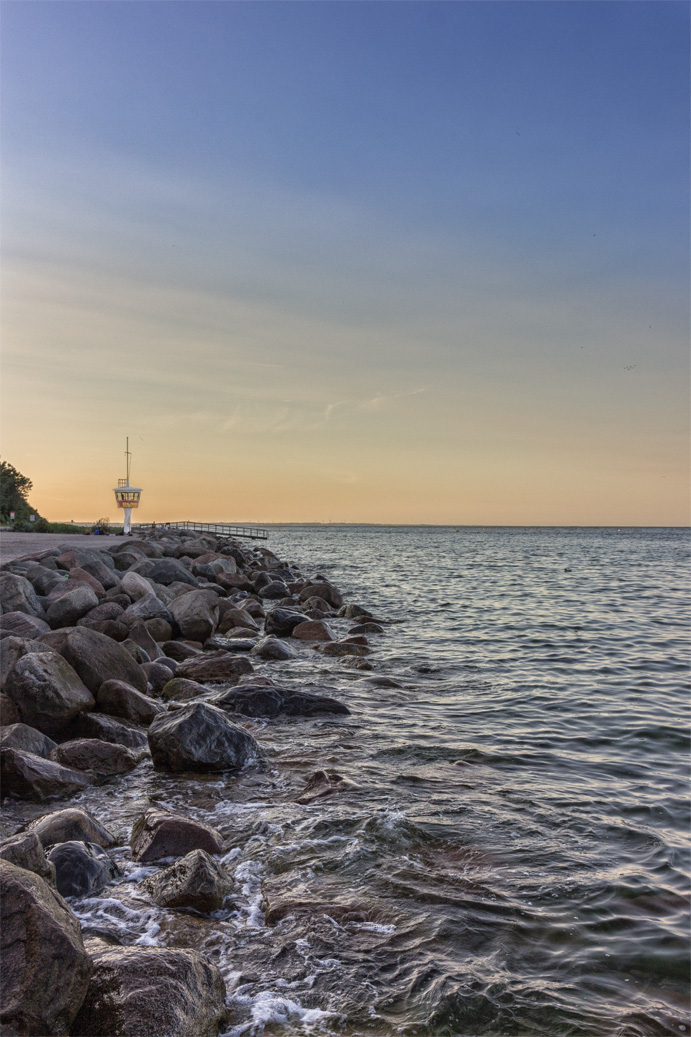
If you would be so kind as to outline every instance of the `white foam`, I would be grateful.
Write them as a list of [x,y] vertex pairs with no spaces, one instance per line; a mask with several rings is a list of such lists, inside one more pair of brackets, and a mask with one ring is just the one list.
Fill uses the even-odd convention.
[[237,885],[241,884],[240,893],[245,899],[247,903],[239,905],[240,914],[244,918],[245,924],[248,928],[262,928],[266,925],[262,908],[263,902],[261,891],[261,878],[263,869],[259,862],[249,860],[239,864],[234,873],[234,878]]
[[383,934],[390,934],[396,932],[396,927],[394,924],[384,925],[372,922],[347,922],[347,928],[353,930],[373,932]]
[[248,1007],[251,1013],[251,1020],[227,1031],[219,1037],[241,1037],[247,1033],[251,1037],[262,1037],[267,1026],[274,1024],[300,1026],[308,1033],[328,1020],[336,1017],[337,1013],[316,1009],[306,1009],[297,1001],[272,991],[262,991],[252,997],[246,993],[247,988],[243,986],[230,1001]]

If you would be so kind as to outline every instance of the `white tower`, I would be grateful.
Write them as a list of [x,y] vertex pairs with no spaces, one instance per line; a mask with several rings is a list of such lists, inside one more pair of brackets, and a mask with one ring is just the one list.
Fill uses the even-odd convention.
[[131,455],[128,448],[128,438],[126,444],[126,479],[118,479],[118,486],[114,491],[117,507],[124,510],[123,525],[123,531],[126,535],[131,533],[131,528],[132,522],[131,515],[132,509],[138,508],[142,489],[130,486],[130,461]]

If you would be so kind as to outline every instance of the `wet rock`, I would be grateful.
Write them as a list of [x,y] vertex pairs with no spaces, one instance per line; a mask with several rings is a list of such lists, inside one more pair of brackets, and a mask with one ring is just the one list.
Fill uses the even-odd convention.
[[380,634],[384,632],[383,627],[376,623],[370,622],[361,623],[354,626],[348,631],[349,635],[357,635]]
[[394,679],[381,675],[375,675],[375,676],[364,678],[358,683],[365,683],[372,687],[389,688],[395,688],[399,689],[405,687]]
[[33,587],[29,580],[22,576],[7,572],[0,572],[0,606],[3,613],[20,612],[39,618],[45,618],[43,608]]
[[290,716],[312,716],[324,714],[351,715],[347,706],[338,700],[329,697],[305,693],[294,693],[287,696],[284,703],[283,712]]
[[247,637],[249,632],[247,628],[234,628],[223,637],[215,636],[207,641],[206,648],[222,648],[227,651],[232,652],[249,652],[255,647],[256,641]]
[[300,624],[305,622],[305,615],[301,612],[285,610],[287,609],[274,608],[269,610],[266,614],[265,621],[265,630],[267,634],[272,634],[278,637],[286,637],[291,635],[294,628]]
[[259,591],[261,597],[267,599],[277,599],[290,598],[290,594],[286,585],[283,581],[277,580],[273,580],[263,587]]
[[299,594],[298,597],[299,602],[305,601],[312,597],[320,597],[332,607],[338,610],[343,604],[343,599],[338,589],[328,582],[316,582],[308,584]]
[[4,726],[8,726],[12,724],[20,722],[20,717],[19,712],[14,702],[5,693],[0,693],[0,724]]
[[143,621],[145,627],[154,640],[158,643],[165,642],[172,638],[173,634],[173,626],[167,621],[161,618],[155,617]]
[[363,645],[342,641],[335,641],[335,642],[313,645],[314,650],[330,656],[343,656],[350,655],[360,657],[367,655],[371,653],[371,649]]
[[162,657],[163,652],[155,641],[142,621],[126,614],[125,613],[124,622],[129,625],[129,639],[141,648],[146,654],[148,660],[153,662]]
[[0,973],[0,1025],[3,1034],[35,1037],[39,1034],[67,1035],[85,997],[93,966],[83,944],[79,923],[63,899],[40,876],[0,859],[0,896],[3,918],[1,941],[2,969]]
[[144,663],[143,668],[147,676],[152,694],[159,695],[164,687],[171,679],[171,670],[166,666],[158,662]]
[[147,687],[146,675],[122,645],[99,633],[83,627],[79,627],[69,632],[61,653],[74,669],[89,690],[96,693],[105,681],[114,679],[125,682],[141,692],[145,692]]
[[338,612],[338,616],[346,618],[353,619],[364,617],[371,619],[372,615],[369,611],[356,604],[348,604],[341,607]]
[[101,686],[97,693],[96,700],[99,709],[112,716],[120,717],[135,723],[147,725],[158,715],[165,712],[165,707],[149,696],[140,692],[122,680],[107,680]]
[[0,639],[13,636],[32,639],[50,630],[49,624],[44,620],[23,612],[16,611],[6,613],[0,617]]
[[170,610],[183,637],[193,640],[204,641],[212,635],[217,626],[219,615],[217,599],[206,590],[196,590],[175,599],[170,605]]
[[259,628],[257,621],[245,610],[235,607],[223,608],[221,605],[221,618],[217,629],[219,634],[225,634],[227,631],[236,627],[244,627],[256,633]]
[[220,771],[238,771],[246,765],[261,760],[261,752],[255,739],[244,730],[231,724],[221,709],[203,702],[197,702],[158,716],[149,727],[148,736],[154,767],[159,770],[211,772]]
[[11,636],[0,640],[0,687],[4,691],[9,674],[19,659],[28,654],[55,654],[51,648],[43,642],[42,638],[49,635],[44,634],[38,639],[31,639],[15,636]]
[[100,845],[76,840],[54,844],[47,853],[47,860],[54,865],[56,873],[56,887],[61,896],[82,896],[97,893],[120,874],[119,868]]
[[81,772],[66,768],[50,760],[19,750],[3,747],[0,751],[0,770],[3,796],[38,802],[51,798],[68,796],[81,791],[89,785],[89,781]]
[[159,694],[164,701],[176,700],[177,701],[186,701],[199,696],[208,692],[208,688],[204,685],[191,680],[175,676],[173,679],[169,679]]
[[38,730],[26,724],[20,722],[5,726],[0,729],[0,746],[5,747],[19,749],[45,758],[49,757],[51,752],[56,748],[56,743],[50,738]]
[[309,620],[295,626],[292,631],[291,636],[297,639],[314,642],[323,642],[334,641],[335,637],[327,624],[319,620]]
[[99,599],[94,590],[86,584],[79,584],[67,590],[49,604],[46,613],[46,618],[51,628],[54,629],[73,625],[88,612],[99,604]]
[[73,726],[74,736],[86,738],[94,738],[108,742],[122,745],[135,750],[148,747],[146,733],[134,723],[121,718],[117,719],[102,713],[89,713],[80,715]]
[[285,698],[285,693],[278,689],[270,687],[244,688],[229,689],[214,696],[210,702],[228,714],[238,714],[249,717],[272,717],[283,713]]
[[197,849],[186,855],[175,863],[142,882],[141,887],[152,900],[161,907],[177,909],[192,909],[202,913],[208,913],[220,909],[231,890],[231,883],[227,874],[219,864],[203,850]]
[[131,851],[134,859],[143,863],[167,857],[182,857],[197,848],[212,854],[220,854],[223,848],[223,839],[219,832],[209,826],[160,807],[155,806],[150,808],[133,824],[130,842]]
[[54,652],[40,653],[25,654],[16,661],[6,680],[4,691],[15,703],[22,721],[47,735],[59,737],[78,714],[94,707],[94,698],[75,671],[64,658]]
[[310,777],[301,793],[295,801],[301,804],[308,804],[317,799],[337,793],[352,790],[358,788],[355,784],[334,771],[318,770]]
[[46,814],[30,822],[27,826],[27,830],[37,835],[45,849],[53,844],[75,840],[97,844],[105,848],[115,845],[117,838],[84,808],[71,807]]
[[167,657],[171,658],[179,663],[185,661],[186,659],[195,657],[201,655],[201,647],[194,647],[182,641],[173,641],[169,640],[162,643],[162,648]]
[[88,771],[101,776],[127,773],[137,765],[139,757],[123,745],[96,739],[81,738],[65,742],[56,747],[50,754],[50,758],[61,765],[81,771]]
[[88,945],[93,954],[94,972],[82,1007],[71,1029],[72,1037],[144,1037],[217,1037],[221,1023],[226,1018],[224,981],[218,968],[196,951],[154,947],[116,947],[97,940],[89,940]]
[[180,663],[175,675],[200,682],[223,683],[236,680],[243,674],[254,672],[250,661],[242,656],[237,656],[225,651],[199,654]]
[[247,611],[253,618],[258,619],[264,618],[265,614],[264,610],[260,602],[255,597],[248,597],[239,603],[239,608],[243,611]]
[[40,876],[50,885],[55,887],[56,875],[54,864],[46,860],[42,844],[35,832],[24,831],[0,841],[0,858],[18,867],[23,868]]
[[250,654],[265,660],[272,660],[281,661],[291,659],[296,657],[295,651],[286,644],[275,637],[270,635],[264,638],[254,645]]

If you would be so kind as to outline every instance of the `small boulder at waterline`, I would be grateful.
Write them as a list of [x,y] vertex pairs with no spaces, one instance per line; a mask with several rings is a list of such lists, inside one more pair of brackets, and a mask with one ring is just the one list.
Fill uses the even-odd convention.
[[261,640],[252,647],[250,654],[265,660],[283,661],[294,658],[296,654],[294,650],[288,645],[274,636],[270,635]]
[[87,777],[79,771],[64,767],[57,763],[29,753],[9,748],[2,748],[0,752],[0,769],[2,789],[2,795],[37,802],[52,798],[69,796],[86,788],[90,783]]
[[0,858],[18,867],[23,868],[38,875],[55,888],[56,873],[54,865],[46,860],[43,847],[40,840],[35,832],[23,831],[0,841]]
[[130,843],[133,858],[143,863],[166,857],[182,857],[196,849],[200,849],[212,854],[222,853],[223,839],[219,832],[209,826],[160,807],[151,807],[136,820],[132,828]]
[[141,887],[156,904],[164,908],[185,909],[192,909],[202,913],[206,913],[220,909],[231,890],[231,882],[223,868],[205,850],[197,849],[187,854],[178,861],[142,882]]
[[262,758],[261,750],[254,738],[241,728],[232,725],[221,709],[203,702],[196,702],[156,717],[150,726],[148,736],[154,767],[159,770],[211,772],[220,771],[238,771],[248,764],[259,762]]
[[29,823],[27,830],[36,833],[45,849],[56,843],[78,840],[85,842],[96,843],[102,847],[110,847],[116,843],[116,837],[85,809],[77,807],[71,807],[49,813]]
[[317,799],[339,792],[349,791],[358,788],[355,784],[334,771],[319,770],[313,774],[296,800],[299,804],[308,804]]
[[244,674],[253,673],[253,667],[247,658],[222,650],[209,653],[201,653],[180,663],[176,671],[176,676],[182,677],[200,682],[217,683],[223,683],[235,681]]
[[87,945],[92,954],[94,972],[83,1004],[70,1032],[73,1037],[155,1037],[217,1037],[220,1025],[225,1020],[225,984],[218,968],[196,951],[168,948],[131,946],[127,947],[113,947],[100,940],[88,939]]
[[127,773],[138,764],[138,756],[129,749],[122,745],[95,739],[83,738],[62,743],[52,751],[50,758],[64,766],[104,776]]
[[118,867],[100,845],[76,840],[54,844],[47,854],[47,859],[54,865],[56,872],[56,883],[58,891],[62,896],[82,896],[98,892],[120,874]]
[[38,875],[0,859],[0,901],[2,905],[2,917],[0,989],[0,1029],[3,1034],[30,1037],[40,1034],[66,1035],[72,1032],[71,1025],[84,1000],[92,970],[91,960],[84,947],[79,922],[61,896]]

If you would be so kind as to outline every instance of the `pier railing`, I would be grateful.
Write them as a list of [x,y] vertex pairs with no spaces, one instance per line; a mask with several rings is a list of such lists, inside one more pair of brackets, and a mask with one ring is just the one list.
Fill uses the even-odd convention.
[[[242,526],[223,523],[207,523],[187,521],[156,523],[158,529],[168,528],[173,529],[212,533],[219,536],[236,537],[241,537],[253,539],[268,539],[268,530],[260,527]],[[151,528],[151,526],[146,527],[138,526],[138,528]]]

